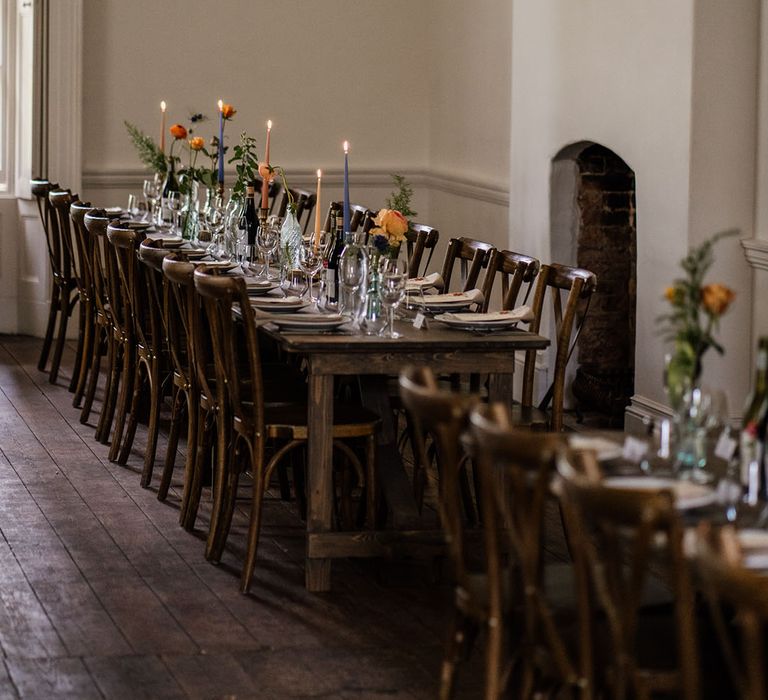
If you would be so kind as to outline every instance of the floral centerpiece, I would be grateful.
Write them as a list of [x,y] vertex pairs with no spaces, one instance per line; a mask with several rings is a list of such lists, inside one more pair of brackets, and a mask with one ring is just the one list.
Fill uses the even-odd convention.
[[679,263],[685,275],[675,280],[665,293],[665,297],[671,307],[670,312],[661,316],[657,319],[661,327],[663,336],[673,343],[673,351],[667,362],[666,375],[666,385],[673,408],[679,409],[687,392],[698,383],[701,374],[703,356],[711,347],[723,355],[724,349],[715,337],[720,318],[725,314],[735,297],[735,293],[727,286],[717,283],[704,284],[704,278],[713,263],[713,248],[716,242],[726,236],[735,235],[736,231],[725,231],[717,234],[689,252]]
[[374,220],[375,226],[369,231],[373,246],[381,255],[396,258],[409,227],[408,221],[399,211],[392,209],[381,209]]

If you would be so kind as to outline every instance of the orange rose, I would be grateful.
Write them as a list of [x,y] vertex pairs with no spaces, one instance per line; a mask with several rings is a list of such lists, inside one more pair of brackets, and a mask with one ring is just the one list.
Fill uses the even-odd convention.
[[274,171],[271,170],[270,166],[265,163],[261,163],[258,168],[259,174],[263,180],[270,182],[274,177]]
[[677,295],[676,292],[676,287],[671,286],[666,288],[664,296],[670,303],[674,303]]
[[398,211],[387,209],[381,209],[378,213],[374,221],[378,229],[375,233],[385,233],[392,242],[397,243],[403,240],[408,229],[408,223],[404,216]]
[[706,312],[713,317],[718,317],[725,313],[735,297],[735,293],[731,289],[724,285],[714,283],[703,286],[700,294],[701,302]]
[[175,124],[170,127],[170,132],[172,136],[176,139],[185,139],[187,136],[187,129],[183,125],[179,124]]
[[203,149],[205,144],[203,137],[194,137],[189,140],[189,145],[190,149],[195,151],[199,151]]
[[226,104],[226,103],[222,105],[221,112],[224,119],[228,120],[232,118],[236,114],[236,110],[234,108],[231,104]]

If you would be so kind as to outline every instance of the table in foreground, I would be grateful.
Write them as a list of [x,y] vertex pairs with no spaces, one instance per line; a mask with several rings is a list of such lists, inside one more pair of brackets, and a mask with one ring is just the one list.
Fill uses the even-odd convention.
[[[511,401],[515,351],[547,348],[549,339],[524,331],[498,332],[482,335],[448,329],[434,324],[427,330],[418,330],[405,323],[398,324],[397,329],[403,336],[397,339],[364,335],[281,332],[259,318],[260,328],[287,352],[304,356],[307,362],[309,383],[306,588],[311,591],[329,591],[331,580],[331,559],[337,557],[382,555],[390,551],[396,539],[418,539],[417,527],[419,515],[400,462],[387,391],[387,376],[397,375],[402,368],[410,365],[427,366],[437,373],[481,373],[489,375],[489,400]],[[332,437],[334,380],[335,376],[361,376],[364,383],[364,404],[382,416],[382,429],[377,438],[377,468],[388,505],[393,511],[394,531],[333,532],[332,527]]]

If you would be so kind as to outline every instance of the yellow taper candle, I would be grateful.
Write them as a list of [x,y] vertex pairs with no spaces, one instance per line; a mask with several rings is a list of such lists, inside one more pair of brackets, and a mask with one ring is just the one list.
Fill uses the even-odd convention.
[[165,148],[165,136],[166,114],[166,103],[163,99],[160,104],[161,110],[161,118],[160,141],[160,149],[164,154]]

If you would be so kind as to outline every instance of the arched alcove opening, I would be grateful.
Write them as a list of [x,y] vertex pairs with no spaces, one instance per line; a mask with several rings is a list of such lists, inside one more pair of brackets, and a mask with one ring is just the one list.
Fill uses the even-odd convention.
[[636,301],[636,207],[634,171],[617,154],[602,145],[590,142],[579,142],[562,149],[552,161],[551,186],[552,260],[586,268],[596,274],[598,282],[581,334],[571,375],[572,402],[578,414],[592,426],[622,426],[624,410],[634,391]]

